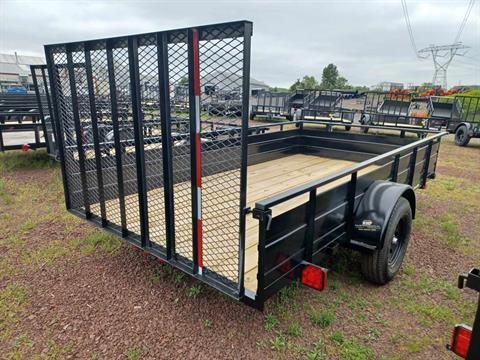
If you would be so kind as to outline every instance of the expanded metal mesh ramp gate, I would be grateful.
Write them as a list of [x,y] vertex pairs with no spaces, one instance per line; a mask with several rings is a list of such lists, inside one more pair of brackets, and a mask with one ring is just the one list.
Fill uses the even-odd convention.
[[69,210],[94,222],[230,295],[239,299],[243,294],[243,270],[248,112],[251,22],[242,21],[130,36],[45,46],[52,93],[64,182],[66,205]]

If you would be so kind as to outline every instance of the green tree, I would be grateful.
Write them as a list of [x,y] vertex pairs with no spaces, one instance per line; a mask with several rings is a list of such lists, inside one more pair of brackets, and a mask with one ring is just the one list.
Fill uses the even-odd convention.
[[323,70],[322,74],[322,78],[321,87],[324,89],[332,89],[336,88],[338,82],[339,74],[338,70],[336,65],[332,64],[328,64]]
[[314,76],[310,76],[306,75],[301,79],[303,80],[297,79],[295,82],[290,88],[290,90],[307,89],[316,89],[320,86],[318,82]]

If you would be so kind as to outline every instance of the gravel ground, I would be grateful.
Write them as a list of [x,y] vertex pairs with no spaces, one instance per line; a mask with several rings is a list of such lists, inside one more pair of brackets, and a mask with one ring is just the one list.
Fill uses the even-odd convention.
[[480,174],[480,141],[475,141],[467,148],[455,147],[449,138],[442,145],[437,179],[418,192],[419,216],[416,220],[407,258],[401,274],[389,286],[379,287],[370,285],[359,276],[359,263],[357,254],[343,251],[330,259],[329,289],[321,293],[293,285],[268,302],[263,313],[238,303],[180,273],[72,216],[64,210],[59,168],[41,153],[12,153],[0,156],[0,309],[0,357],[16,359],[44,358],[113,359],[257,359],[261,358],[354,359],[455,359],[444,348],[455,322],[472,322],[476,298],[474,294],[454,289],[458,273],[480,264],[480,189],[477,184]]

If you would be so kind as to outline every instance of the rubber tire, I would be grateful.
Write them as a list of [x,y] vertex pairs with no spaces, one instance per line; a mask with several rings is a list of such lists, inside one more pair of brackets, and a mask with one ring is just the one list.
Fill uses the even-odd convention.
[[362,127],[362,132],[366,134],[367,132],[368,134],[369,128],[367,127],[363,128]]
[[[376,284],[382,285],[386,284],[393,279],[400,269],[407,249],[410,237],[412,225],[412,211],[409,202],[404,197],[400,197],[395,206],[387,225],[384,245],[382,249],[378,249],[370,253],[362,254],[361,270],[364,277],[369,281]],[[403,223],[405,236],[399,257],[395,263],[389,265],[389,256],[395,231],[401,219],[405,220]]]
[[[466,125],[462,125],[458,127],[455,133],[455,141],[456,145],[461,146],[467,146],[470,140],[470,136],[468,136],[468,130]],[[467,135],[462,139],[459,138],[459,134],[462,132]]]
[[348,131],[352,130],[351,129],[351,126],[345,126],[345,130]]

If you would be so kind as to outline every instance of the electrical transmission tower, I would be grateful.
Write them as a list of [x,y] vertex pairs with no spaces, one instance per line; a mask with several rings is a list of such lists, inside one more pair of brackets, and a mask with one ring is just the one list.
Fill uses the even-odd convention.
[[418,51],[416,45],[408,11],[406,0],[401,0],[405,20],[412,48],[416,56],[421,59],[427,59],[431,54],[434,65],[434,75],[432,81],[433,85],[441,85],[445,90],[447,87],[447,69],[455,56],[464,56],[467,51],[461,52],[459,51],[468,49],[469,47],[462,44],[459,40],[467,22],[476,0],[469,0],[469,1],[466,11],[455,38],[451,45],[444,45],[440,46],[432,45]]
[[434,73],[432,83],[434,85],[440,85],[443,89],[447,89],[447,71],[448,67],[452,61],[455,56],[461,56],[465,55],[466,51],[460,53],[459,51],[468,49],[470,47],[463,45],[460,41],[450,45],[444,45],[440,46],[432,45],[423,49],[419,50],[418,53],[421,58],[426,58],[431,54],[434,65]]

